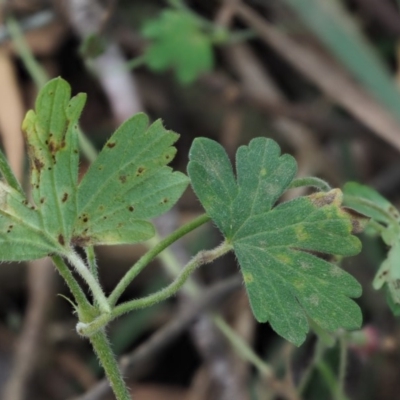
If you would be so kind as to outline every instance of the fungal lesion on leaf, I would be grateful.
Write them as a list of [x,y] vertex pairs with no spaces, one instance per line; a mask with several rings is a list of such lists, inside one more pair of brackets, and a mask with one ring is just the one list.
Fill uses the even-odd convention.
[[145,173],[145,168],[141,166],[142,167],[138,167],[137,171],[136,176],[140,176],[143,175],[144,171]]
[[67,201],[68,197],[68,193],[66,191],[63,195],[62,199],[60,200],[64,203]]
[[35,169],[36,169],[39,173],[44,166],[44,163],[39,159],[35,157],[33,160],[33,165]]
[[63,235],[61,234],[59,234],[58,237],[58,241],[63,247],[65,244],[65,240]]

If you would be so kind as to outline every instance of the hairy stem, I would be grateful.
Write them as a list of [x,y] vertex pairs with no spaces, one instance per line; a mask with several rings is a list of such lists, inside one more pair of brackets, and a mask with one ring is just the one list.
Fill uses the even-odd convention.
[[92,306],[70,270],[62,258],[58,255],[53,255],[52,260],[57,269],[60,274],[64,279],[67,284],[79,307],[83,312],[89,313]]
[[77,327],[78,332],[85,336],[90,336],[97,332],[112,320],[126,313],[131,311],[148,307],[167,299],[175,294],[185,283],[193,271],[200,266],[211,262],[230,251],[232,250],[232,245],[224,241],[222,244],[214,249],[201,251],[184,267],[176,278],[171,284],[155,293],[142,298],[126,302],[114,308],[110,314],[103,314],[92,322],[88,324],[80,323]]
[[115,395],[117,400],[131,400],[132,398],[122,377],[119,367],[104,330],[100,330],[90,337],[90,341],[97,356],[98,356],[99,360],[105,371],[107,377]]
[[329,184],[325,181],[319,178],[315,177],[307,177],[303,178],[297,178],[292,181],[288,188],[288,189],[292,189],[306,186],[313,187],[321,191],[326,192],[330,191],[332,189]]
[[98,269],[96,257],[93,246],[89,246],[85,248],[85,250],[87,261],[89,268],[93,276],[98,280]]
[[95,301],[99,306],[100,311],[103,313],[110,313],[111,308],[103,291],[97,279],[93,276],[91,272],[80,257],[71,249],[65,255],[69,262],[73,265],[76,270],[86,282],[90,289],[93,295]]
[[188,233],[202,225],[210,220],[210,216],[203,214],[183,226],[175,231],[160,242],[139,259],[128,272],[124,276],[110,295],[108,300],[111,307],[115,305],[123,292],[137,275],[157,256],[165,249],[173,243]]
[[115,307],[112,313],[114,317],[118,316],[130,311],[151,306],[170,297],[176,293],[184,284],[193,271],[200,266],[211,262],[232,250],[232,245],[224,241],[221,245],[212,250],[208,250],[200,251],[182,270],[175,280],[170,285],[159,291],[153,294],[140,299],[129,301]]

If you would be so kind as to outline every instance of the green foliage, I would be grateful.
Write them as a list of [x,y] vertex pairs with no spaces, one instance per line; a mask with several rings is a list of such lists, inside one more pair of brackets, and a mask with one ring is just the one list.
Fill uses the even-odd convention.
[[332,331],[340,327],[351,329],[359,327],[361,323],[361,313],[358,307],[349,297],[358,297],[362,290],[355,279],[335,265],[317,256],[318,253],[348,256],[357,254],[361,247],[359,240],[352,235],[352,223],[350,215],[341,208],[342,193],[338,189],[295,199],[272,208],[274,204],[293,180],[296,172],[296,162],[290,155],[280,156],[280,149],[274,141],[263,138],[253,139],[249,145],[240,147],[236,157],[237,180],[235,179],[229,159],[221,146],[212,140],[198,137],[192,146],[188,170],[194,190],[209,215],[233,247],[240,265],[255,317],[261,322],[269,321],[276,332],[298,346],[303,342],[308,331],[307,315],[323,328]]
[[370,228],[376,230],[381,236],[383,241],[390,247],[386,257],[382,263],[374,278],[373,285],[375,289],[385,289],[387,296],[388,304],[395,315],[400,315],[400,215],[398,210],[386,199],[373,189],[367,186],[359,184],[355,182],[351,182],[344,185],[345,202],[354,209],[372,218],[373,224]]
[[189,83],[193,81],[202,73],[209,71],[213,68],[214,60],[212,45],[212,38],[203,30],[200,21],[190,13],[180,10],[175,10],[167,9],[161,13],[159,17],[146,23],[143,30],[143,35],[147,38],[151,39],[151,43],[146,50],[145,55],[145,61],[150,68],[155,71],[162,71],[173,68],[179,81],[183,83]]
[[175,156],[175,148],[171,146],[179,136],[164,129],[159,120],[149,127],[147,116],[139,114],[126,121],[110,139],[79,185],[78,180],[79,153],[78,148],[78,121],[85,102],[86,95],[80,94],[70,99],[70,85],[59,77],[46,84],[39,94],[36,103],[36,111],[29,110],[23,124],[28,145],[31,168],[32,193],[34,204],[30,204],[22,194],[4,183],[0,184],[0,252],[2,260],[25,260],[39,258],[52,253],[64,253],[70,243],[82,245],[129,243],[150,239],[154,234],[154,229],[148,219],[167,211],[181,195],[188,182],[187,177],[179,172],[173,172],[166,166]]

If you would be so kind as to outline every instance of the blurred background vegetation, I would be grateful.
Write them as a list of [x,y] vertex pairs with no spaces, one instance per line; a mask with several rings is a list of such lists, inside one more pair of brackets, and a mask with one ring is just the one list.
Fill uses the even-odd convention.
[[[400,198],[400,0],[86,0],[2,0],[0,11],[0,131],[2,145],[17,176],[26,183],[29,174],[20,125],[26,110],[32,107],[38,88],[50,77],[61,76],[70,82],[74,92],[88,92],[88,101],[80,124],[88,141],[82,141],[82,174],[115,128],[130,115],[143,110],[153,119],[162,118],[166,126],[181,135],[174,167],[185,172],[190,144],[197,135],[219,140],[233,159],[237,147],[258,136],[272,137],[284,151],[293,154],[299,163],[299,176],[319,176],[337,188],[352,179],[372,186],[398,206]],[[254,320],[232,256],[203,268],[176,299],[119,319],[109,328],[114,350],[132,365],[125,374],[138,400],[164,399],[207,400],[327,399],[382,400],[398,398],[400,389],[400,331],[398,321],[390,312],[383,293],[372,290],[371,281],[387,250],[380,240],[363,235],[364,250],[360,256],[344,261],[343,266],[363,284],[363,296],[358,300],[365,318],[362,330],[349,334],[338,332],[324,340],[311,334],[305,345],[297,349],[277,337],[267,324],[259,325]],[[70,304],[57,294],[69,296],[67,289],[46,259],[26,264],[3,264],[0,269],[0,389],[7,400],[42,399],[74,399],[104,399],[113,397],[100,383],[102,374],[87,342],[77,336]],[[138,297],[165,285],[188,258],[199,249],[211,247],[222,239],[210,224],[193,233],[146,269],[133,283],[124,298]],[[143,246],[119,246],[96,249],[101,269],[101,280],[107,291],[111,290],[127,268],[147,249]],[[193,193],[189,189],[174,210],[156,221],[160,237],[203,212]],[[308,193],[300,190],[289,192],[286,197]]]

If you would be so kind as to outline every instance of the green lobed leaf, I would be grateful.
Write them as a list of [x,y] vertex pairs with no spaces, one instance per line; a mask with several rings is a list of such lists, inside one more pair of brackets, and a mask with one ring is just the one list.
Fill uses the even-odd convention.
[[[36,110],[28,112],[23,124],[28,145],[31,168],[32,195],[35,205],[30,205],[21,194],[5,185],[0,188],[0,198],[4,194],[3,208],[0,206],[0,251],[3,244],[10,247],[0,255],[0,259],[9,260],[38,258],[53,252],[62,252],[69,244],[82,245],[131,243],[148,239],[154,235],[154,228],[148,219],[159,215],[173,206],[188,184],[188,178],[166,166],[174,157],[176,151],[173,145],[179,135],[165,129],[159,120],[148,128],[148,118],[143,114],[138,114],[124,123],[109,140],[78,186],[78,165],[79,161],[78,138],[78,121],[87,96],[80,94],[71,99],[70,85],[59,77],[48,82],[39,93],[36,103]],[[26,244],[19,257],[13,242]],[[2,242],[1,226],[7,234]],[[16,225],[13,219],[20,218],[21,225]],[[11,209],[15,215],[9,215]]]
[[[366,185],[363,185],[356,182],[349,182],[344,185],[343,190],[345,197],[345,204],[366,215],[380,222],[390,224],[391,220],[381,212],[380,213],[378,207],[385,211],[396,219],[400,220],[400,215],[395,207],[385,198],[372,188]],[[367,202],[361,204],[358,198],[366,200]],[[369,201],[372,204],[368,204]]]
[[212,69],[214,63],[211,38],[202,31],[196,18],[187,12],[174,10],[166,10],[157,18],[146,23],[142,32],[144,36],[152,40],[145,53],[145,59],[148,66],[155,71],[162,71],[172,68],[175,70],[178,80],[183,83],[189,83],[195,80],[199,75]]
[[301,197],[272,208],[293,179],[296,172],[296,161],[289,155],[281,156],[279,146],[272,140],[261,138],[253,139],[249,145],[240,147],[236,157],[237,180],[235,178],[228,157],[220,145],[209,139],[197,138],[192,145],[188,170],[194,190],[207,212],[228,240],[232,243],[241,268],[253,312],[259,322],[269,321],[273,329],[279,334],[298,346],[303,342],[308,331],[307,315],[323,328],[332,331],[340,327],[348,329],[358,328],[362,322],[360,308],[349,298],[361,296],[361,287],[353,277],[335,265],[317,257],[318,253],[348,256],[357,254],[361,247],[359,240],[351,234],[352,228],[351,216],[341,208],[342,193],[338,189],[305,197]]
[[76,215],[76,192],[79,157],[77,131],[79,118],[86,100],[86,95],[80,94],[71,99],[71,93],[69,84],[61,78],[55,78],[47,83],[40,92],[37,98],[35,106],[36,112],[32,110],[27,113],[23,123],[23,129],[26,133],[31,169],[32,196],[41,216],[41,226],[43,231],[59,239],[60,245],[69,242],[72,233],[73,225]]
[[108,244],[131,243],[147,240],[154,235],[154,226],[146,220],[166,212],[178,200],[188,184],[188,178],[182,173],[174,172],[166,165],[174,158],[176,150],[172,145],[177,139],[179,135],[165,129],[159,119],[148,128],[148,117],[144,114],[137,114],[122,124],[108,141],[79,184],[77,201],[78,212],[73,235],[73,242],[83,245],[90,244]]

